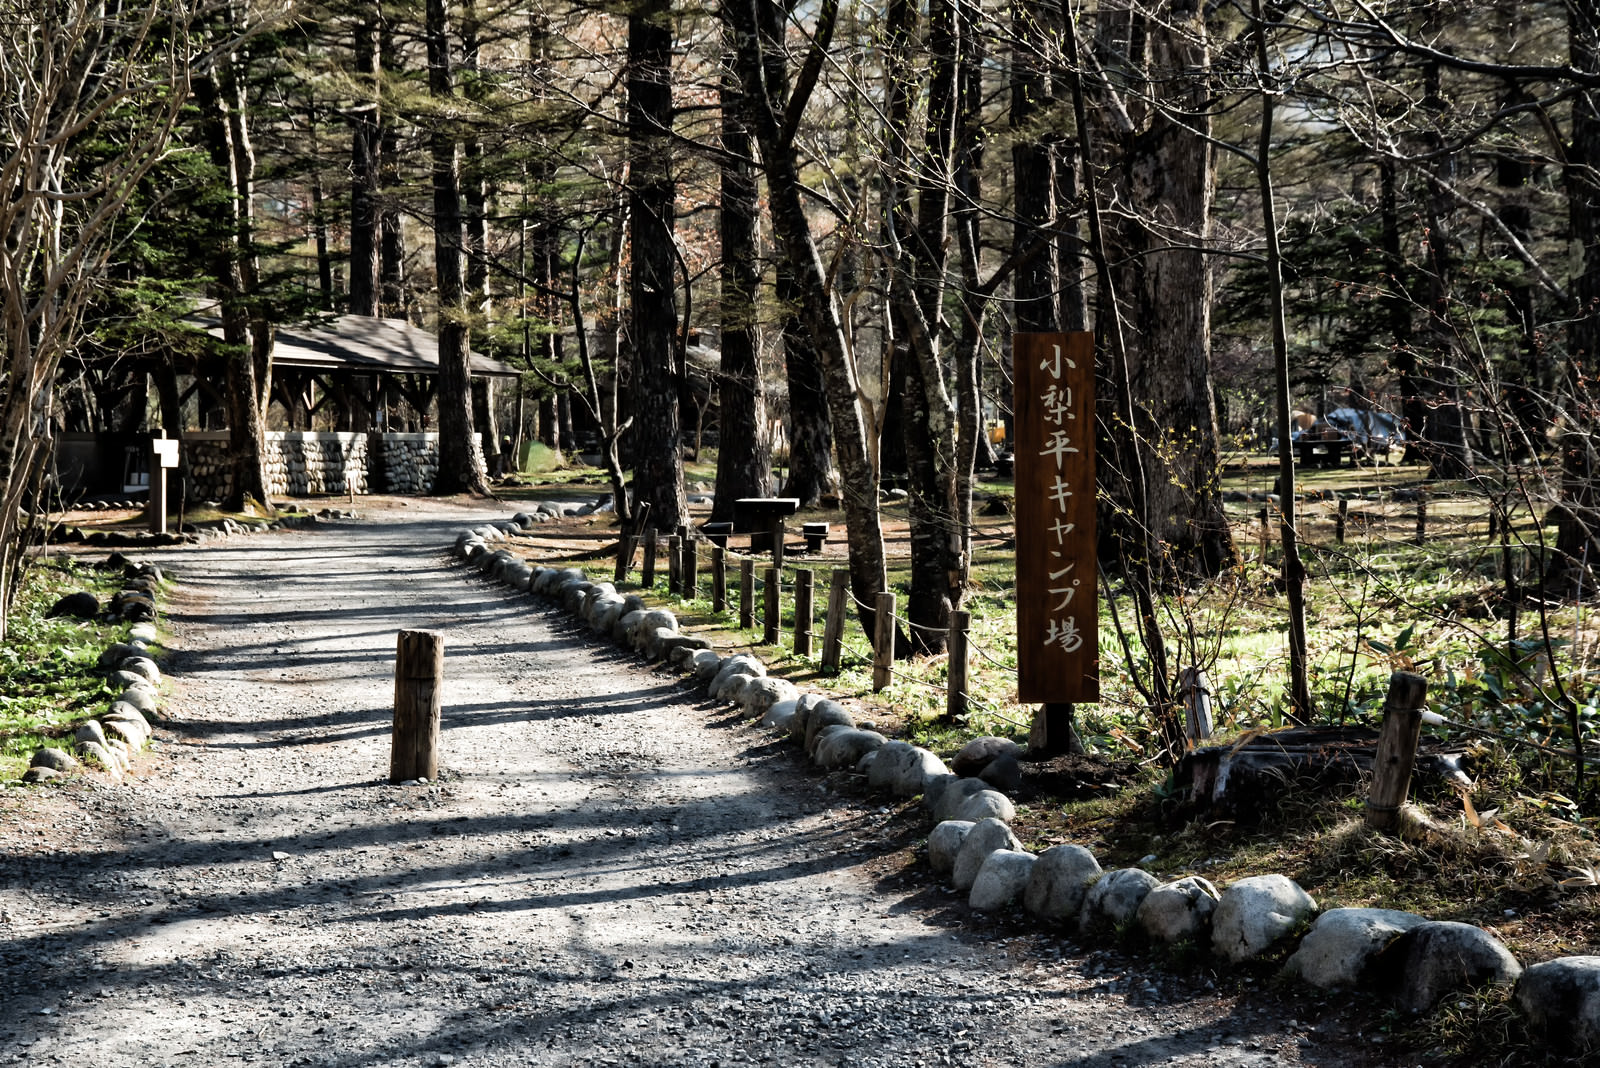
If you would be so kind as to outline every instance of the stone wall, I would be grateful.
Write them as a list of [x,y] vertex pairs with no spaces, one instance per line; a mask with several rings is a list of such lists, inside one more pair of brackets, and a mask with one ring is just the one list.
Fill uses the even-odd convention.
[[[418,495],[432,491],[438,467],[438,435],[434,433],[392,434],[364,434],[276,431],[265,435],[268,492],[279,497],[300,497],[318,494],[362,494],[373,492]],[[192,500],[221,500],[231,488],[227,433],[204,432],[184,434],[183,447],[190,470]]]

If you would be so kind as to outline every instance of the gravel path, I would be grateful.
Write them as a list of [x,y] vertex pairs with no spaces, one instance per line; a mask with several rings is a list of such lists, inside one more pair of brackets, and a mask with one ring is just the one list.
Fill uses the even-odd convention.
[[[1339,1006],[1151,971],[1147,964],[974,918],[910,861],[920,818],[849,794],[804,769],[789,751],[678,685],[580,637],[528,601],[448,562],[442,549],[484,506],[373,500],[368,521],[213,542],[156,557],[179,577],[164,610],[177,649],[167,706],[174,721],[128,784],[6,794],[0,825],[0,1062],[111,1066],[264,1064],[275,1065],[1331,1065],[1389,1064]],[[395,631],[420,625],[445,631],[447,670],[441,782],[410,787],[385,784]]]

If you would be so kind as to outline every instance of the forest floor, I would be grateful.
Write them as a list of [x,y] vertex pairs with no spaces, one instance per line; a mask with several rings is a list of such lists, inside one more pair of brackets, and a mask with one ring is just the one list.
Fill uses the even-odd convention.
[[[1383,1065],[1411,1063],[1378,1006],[1357,996],[1309,997],[1256,978],[1126,956],[975,914],[929,876],[915,849],[926,828],[917,809],[885,807],[807,769],[791,750],[682,687],[448,560],[444,550],[460,526],[511,512],[504,504],[366,498],[360,520],[147,553],[174,576],[162,617],[173,655],[160,740],[122,786],[81,778],[62,788],[0,794],[0,1062],[79,1065],[808,1064],[849,1065]],[[441,778],[400,787],[386,783],[395,632],[411,626],[443,630],[447,649]]]

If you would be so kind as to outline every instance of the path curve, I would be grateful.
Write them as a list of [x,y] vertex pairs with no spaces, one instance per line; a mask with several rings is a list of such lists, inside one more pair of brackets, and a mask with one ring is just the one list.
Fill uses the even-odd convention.
[[[460,527],[507,509],[436,502],[372,501],[369,520],[209,543],[158,556],[178,578],[164,615],[177,647],[168,706],[174,722],[128,784],[38,791],[0,817],[0,991],[0,1061],[81,1065],[739,1065],[1360,1065],[1370,1061],[1292,1019],[1274,999],[1217,995],[1200,978],[1147,977],[1111,953],[1083,956],[1041,935],[967,925],[964,908],[929,883],[890,879],[907,823],[896,811],[834,793],[778,744],[681,687],[578,634],[567,622],[447,559],[444,550]],[[440,628],[447,642],[442,782],[404,787],[385,783],[395,633],[405,627]]]

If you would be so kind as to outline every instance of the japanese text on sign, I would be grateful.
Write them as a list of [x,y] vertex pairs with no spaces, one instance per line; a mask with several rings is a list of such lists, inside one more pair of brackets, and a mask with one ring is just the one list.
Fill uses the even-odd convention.
[[1096,574],[1094,520],[1095,495],[1092,334],[1014,334],[1014,363],[1016,374],[1016,479],[1019,699],[1025,702],[1092,701],[1098,699]]

